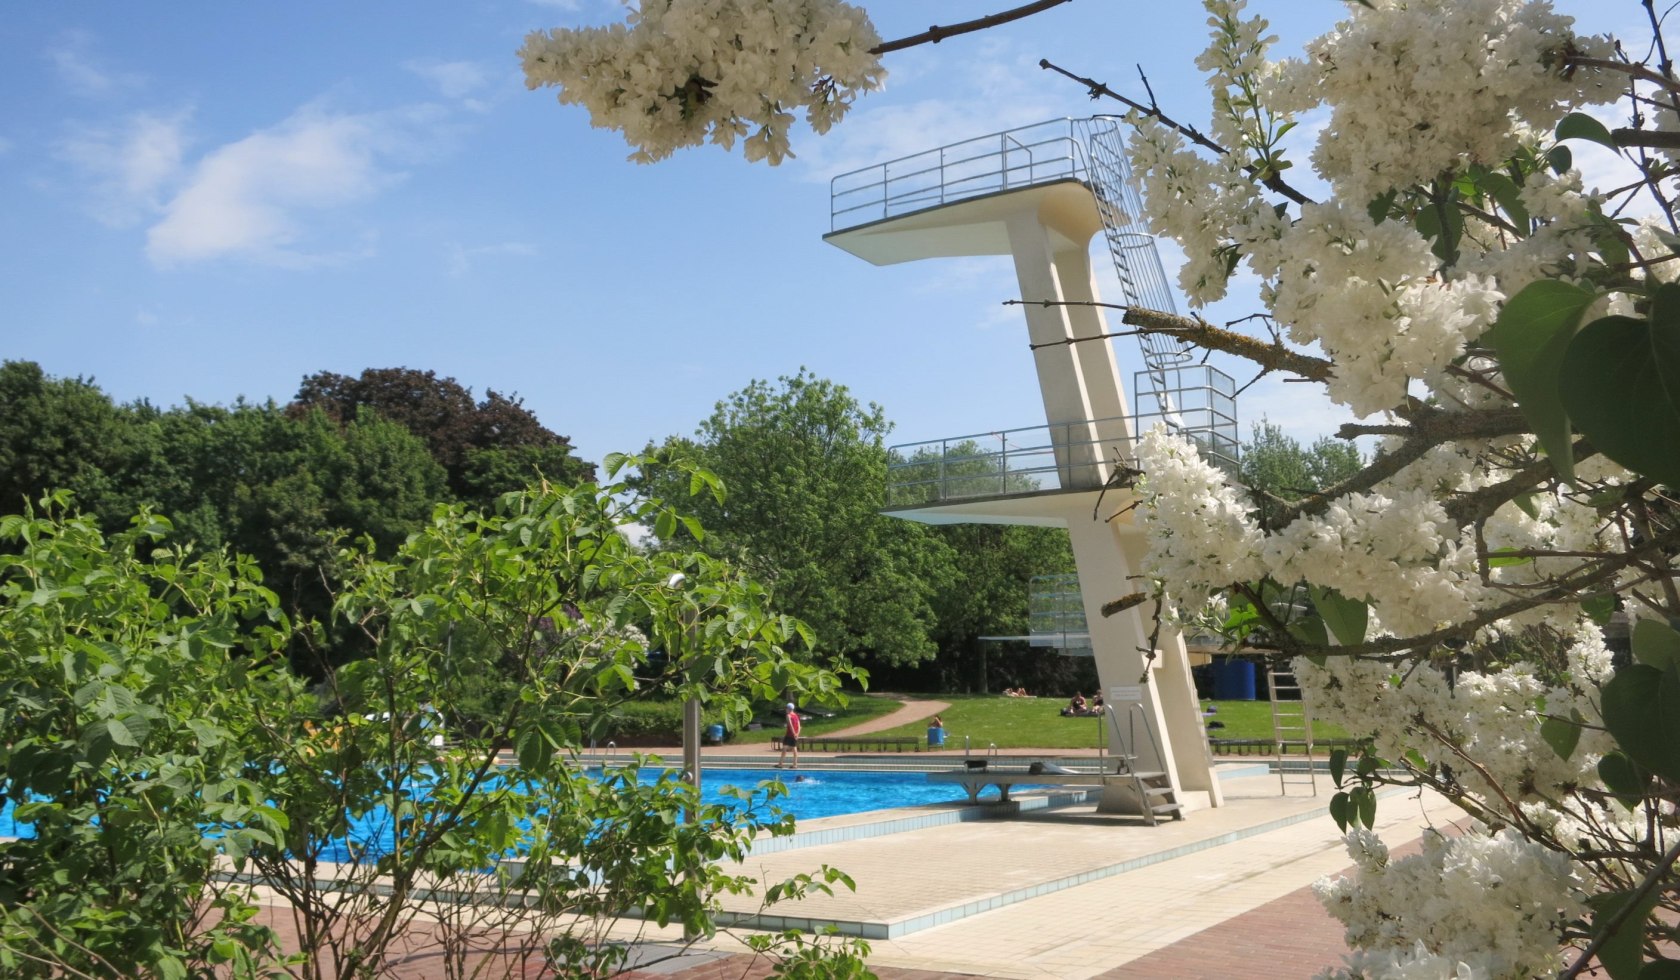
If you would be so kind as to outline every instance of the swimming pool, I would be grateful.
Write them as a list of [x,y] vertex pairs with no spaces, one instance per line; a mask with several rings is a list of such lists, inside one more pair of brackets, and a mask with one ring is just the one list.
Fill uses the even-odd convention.
[[[775,799],[774,806],[803,820],[900,807],[963,801],[967,793],[957,784],[930,784],[923,772],[881,772],[814,770],[733,769],[707,769],[702,771],[702,802],[707,803],[738,802],[724,792],[726,786],[748,791],[769,780],[781,778],[788,793]],[[391,828],[389,815],[381,808],[354,821],[349,836],[377,854],[389,846]],[[0,811],[0,836],[30,836],[29,826],[15,824],[11,800]],[[342,840],[328,846],[320,858],[329,861],[346,861],[351,855]],[[642,783],[653,783],[665,769],[645,768],[638,774]]]
[[[923,772],[881,772],[814,770],[707,770],[702,771],[702,795],[704,803],[724,801],[720,788],[727,785],[749,790],[764,781],[781,778],[789,793],[774,803],[799,819],[813,819],[883,809],[966,800],[966,792],[954,784],[930,784]],[[651,781],[651,775],[644,772],[643,781]]]

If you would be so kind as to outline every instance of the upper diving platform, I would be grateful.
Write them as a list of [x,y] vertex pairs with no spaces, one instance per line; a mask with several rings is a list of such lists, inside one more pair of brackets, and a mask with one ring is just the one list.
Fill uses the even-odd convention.
[[823,239],[878,266],[933,257],[1011,254],[1005,218],[1030,205],[1057,238],[1059,247],[1081,248],[1105,226],[1091,189],[1086,137],[1080,132],[1095,120],[1060,119],[983,136],[839,175],[831,180],[831,231]]

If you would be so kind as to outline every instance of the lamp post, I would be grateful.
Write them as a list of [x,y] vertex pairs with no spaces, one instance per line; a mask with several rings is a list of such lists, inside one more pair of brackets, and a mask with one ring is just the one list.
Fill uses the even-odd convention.
[[[683,779],[693,787],[696,804],[701,790],[702,781],[701,766],[701,703],[698,698],[690,697],[684,702],[682,737],[683,763]],[[679,571],[669,577],[666,583],[667,590],[678,591],[686,583],[686,576]],[[685,637],[692,639],[693,626],[686,608],[683,615]],[[695,803],[684,809],[684,822],[693,822],[696,818]]]
[[[697,810],[702,782],[700,746],[701,701],[691,696],[684,702],[682,740],[683,762],[683,779],[693,787],[692,802],[684,807],[683,817],[684,823],[693,824],[697,819]],[[683,622],[682,633],[692,647],[694,631],[693,618],[685,603],[682,615]],[[666,588],[673,593],[679,591],[687,580],[682,572],[675,572],[665,581]],[[694,941],[700,934],[685,921],[683,932],[684,943]],[[689,866],[683,872],[692,882],[696,870]],[[670,641],[674,646],[677,641],[674,635]]]

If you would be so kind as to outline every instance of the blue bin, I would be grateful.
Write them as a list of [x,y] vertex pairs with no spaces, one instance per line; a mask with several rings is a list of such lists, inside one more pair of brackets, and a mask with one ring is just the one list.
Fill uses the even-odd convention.
[[725,727],[721,724],[712,724],[705,729],[704,734],[705,741],[713,743],[720,743],[724,740],[725,734]]
[[1228,659],[1213,665],[1213,679],[1214,699],[1219,700],[1256,700],[1256,669],[1252,662],[1239,659]]
[[945,743],[945,730],[941,727],[929,727],[927,730],[927,740],[930,748],[943,746]]

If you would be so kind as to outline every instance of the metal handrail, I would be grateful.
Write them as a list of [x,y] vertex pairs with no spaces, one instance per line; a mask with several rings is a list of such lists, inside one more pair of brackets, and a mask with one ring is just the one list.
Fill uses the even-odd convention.
[[[1145,732],[1149,739],[1154,754],[1153,759],[1156,764],[1166,768],[1166,760],[1142,706],[1139,702],[1132,701],[1128,703],[1128,717],[1127,732],[1131,737],[1130,741],[1121,740],[1122,754],[1136,760],[1135,735],[1134,721],[1141,720]],[[1105,705],[1116,739],[1120,740],[1120,731],[1118,715],[1115,706],[1111,703]],[[1147,807],[1147,799],[1143,803]]]
[[[1117,429],[1126,420],[1111,418],[988,432],[890,447],[886,497],[888,506],[918,506],[951,500],[1099,489],[1104,486],[1115,461],[1136,459],[1136,435],[1126,440],[1093,438],[1091,432]],[[1234,420],[1215,409],[1204,407],[1133,417],[1134,432],[1145,431],[1158,422],[1193,440],[1213,464],[1230,470],[1235,468],[1238,450]]]
[[[993,133],[837,175],[831,179],[831,231],[840,231],[883,219],[1042,182],[1064,179],[1083,180],[1089,170],[1076,119],[1063,118]],[[1026,166],[1010,165],[1011,146],[1027,155]]]

